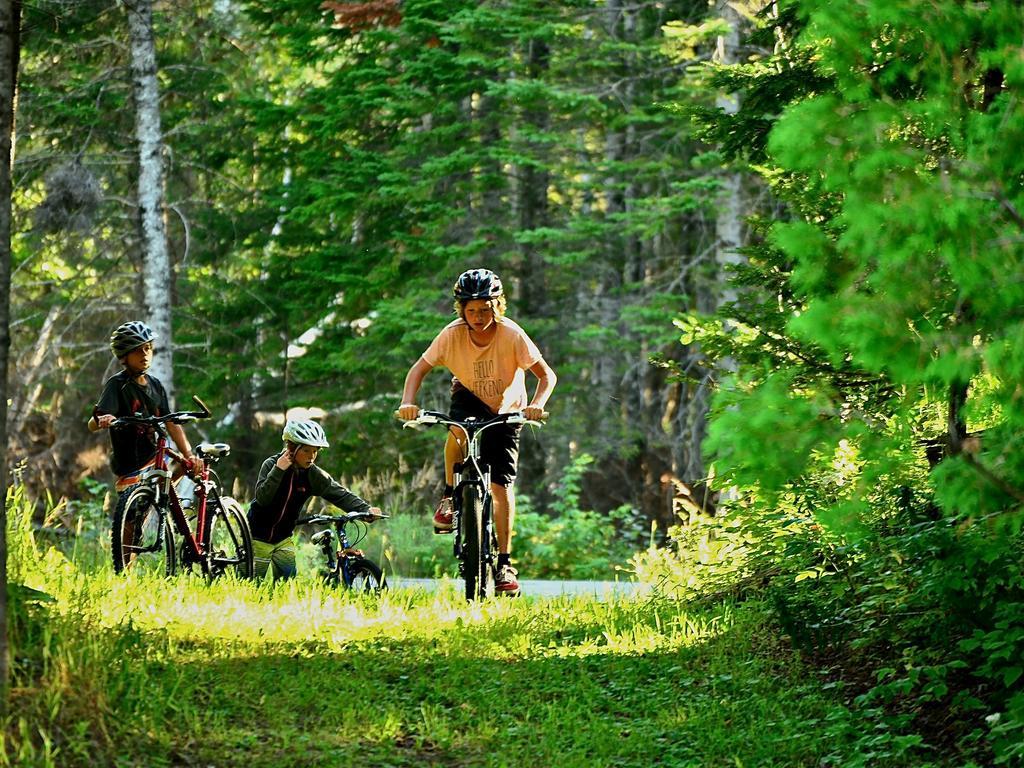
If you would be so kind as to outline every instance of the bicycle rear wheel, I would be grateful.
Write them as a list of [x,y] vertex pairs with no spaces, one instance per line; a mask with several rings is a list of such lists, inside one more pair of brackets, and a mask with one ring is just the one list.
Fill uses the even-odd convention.
[[473,484],[468,484],[463,487],[461,496],[462,506],[460,517],[461,535],[461,549],[466,599],[471,601],[484,599],[493,593],[493,583],[490,564],[488,561],[489,545],[485,540],[483,501],[479,487]]
[[356,557],[349,559],[347,566],[347,575],[344,581],[346,587],[354,591],[366,593],[378,593],[387,589],[386,580],[380,567],[373,562],[363,557]]
[[138,487],[122,493],[119,498],[112,525],[111,546],[114,572],[154,573],[164,576],[174,575],[176,568],[176,550],[172,528],[165,512],[157,506],[153,489],[146,487]]
[[215,497],[210,499],[208,509],[212,514],[211,525],[207,543],[206,567],[209,577],[215,578],[225,574],[232,574],[240,579],[252,578],[254,572],[253,551],[251,535],[246,516],[239,503],[231,497]]

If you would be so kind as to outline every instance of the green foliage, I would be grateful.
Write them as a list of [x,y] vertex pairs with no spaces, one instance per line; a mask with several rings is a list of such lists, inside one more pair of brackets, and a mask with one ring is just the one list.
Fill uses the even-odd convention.
[[613,580],[626,571],[630,558],[643,545],[647,530],[641,516],[627,505],[604,514],[579,508],[582,478],[594,460],[589,454],[580,454],[567,468],[553,494],[554,500],[547,515],[531,511],[528,499],[520,499],[521,509],[517,510],[514,549],[516,563],[525,578]]
[[[117,577],[106,567],[83,566],[50,548],[35,546],[17,566],[33,586],[53,596],[46,612],[15,626],[14,709],[4,725],[0,765],[41,766],[220,764],[244,750],[246,764],[259,767],[343,763],[357,750],[365,764],[413,766],[437,761],[475,766],[558,764],[567,766],[731,763],[817,765],[826,753],[843,765],[853,758],[854,730],[807,728],[810,723],[852,719],[836,697],[772,640],[774,631],[757,602],[737,607],[725,601],[699,610],[668,598],[598,601],[588,598],[498,600],[467,606],[457,588],[437,595],[396,591],[377,599],[326,590],[311,579],[275,585],[218,580]],[[329,702],[367,702],[356,718]]]
[[[726,507],[734,523],[676,534],[689,548],[658,568],[668,583],[693,591],[694,555],[702,542],[723,541],[733,560],[713,561],[708,577],[714,592],[768,593],[788,637],[822,665],[830,665],[863,719],[872,724],[858,740],[862,764],[960,751],[966,762],[1012,764],[1020,758],[1018,603],[1024,586],[1021,528],[1024,472],[1020,462],[1019,332],[1021,160],[1006,147],[1024,127],[1017,62],[1008,55],[1023,28],[1016,4],[833,3],[791,0],[755,34],[778,43],[767,61],[714,69],[711,79],[740,91],[738,115],[697,112],[705,135],[715,138],[728,160],[750,160],[785,208],[772,218],[753,221],[748,263],[734,272],[739,298],[713,319],[689,314],[677,321],[685,344],[694,343],[738,373],[717,392],[706,447],[714,457],[716,479],[736,500]],[[829,728],[850,727],[839,717]]]

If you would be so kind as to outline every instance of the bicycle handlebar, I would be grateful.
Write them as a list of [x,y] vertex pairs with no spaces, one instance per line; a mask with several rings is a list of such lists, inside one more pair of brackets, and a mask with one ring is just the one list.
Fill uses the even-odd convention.
[[[416,428],[422,426],[441,424],[458,426],[464,429],[468,426],[472,427],[478,431],[483,428],[503,423],[515,425],[528,424],[534,426],[543,426],[545,422],[527,419],[521,411],[499,414],[488,419],[478,420],[472,418],[463,420],[453,418],[447,414],[435,411],[421,410],[418,418],[403,422],[403,428]],[[549,414],[544,412],[543,417],[547,418]]]
[[110,426],[122,426],[128,424],[138,424],[150,426],[168,423],[180,424],[200,419],[210,418],[213,414],[203,401],[197,396],[193,394],[192,399],[201,409],[200,411],[182,411],[170,413],[162,416],[148,416],[134,415],[117,417]]
[[367,512],[353,512],[342,515],[313,515],[297,518],[296,524],[351,522],[357,520],[362,520],[371,521],[389,518],[390,515],[382,513],[379,514]]

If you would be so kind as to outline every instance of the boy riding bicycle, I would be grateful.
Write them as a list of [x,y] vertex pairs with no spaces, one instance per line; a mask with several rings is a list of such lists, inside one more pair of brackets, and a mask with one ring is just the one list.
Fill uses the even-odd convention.
[[[129,321],[116,328],[109,339],[111,353],[123,364],[123,370],[107,380],[88,423],[91,433],[109,428],[112,451],[111,456],[111,468],[116,477],[115,487],[123,499],[128,491],[137,483],[141,470],[152,464],[157,450],[157,436],[152,428],[133,426],[111,428],[114,421],[120,416],[161,416],[171,412],[168,396],[161,382],[148,371],[153,357],[155,335],[149,326],[139,321]],[[186,470],[195,473],[199,462],[193,457],[190,443],[181,425],[169,423],[166,427],[169,435],[187,462]]]
[[302,509],[311,496],[321,497],[347,512],[368,512],[379,515],[381,511],[340,484],[314,463],[320,449],[329,447],[324,430],[316,422],[309,420],[288,420],[281,435],[285,444],[282,451],[267,458],[262,464],[248,516],[253,542],[255,575],[262,579],[271,565],[273,579],[287,579],[296,576],[295,546],[292,536]]
[[[535,344],[520,326],[504,316],[507,304],[500,278],[489,269],[472,269],[461,274],[453,287],[454,309],[458,317],[441,331],[407,374],[398,415],[405,421],[416,419],[420,411],[415,401],[424,377],[436,366],[444,366],[453,374],[450,413],[453,418],[475,417],[483,419],[502,413],[521,411],[529,420],[541,420],[557,379]],[[491,489],[499,554],[495,587],[497,592],[514,593],[519,589],[517,570],[511,566],[510,557],[515,510],[514,482],[517,474],[520,426],[502,425],[489,430],[482,436],[481,453],[491,472]],[[452,529],[454,464],[463,459],[464,435],[450,432],[445,447],[445,488],[434,516],[435,531],[446,532]],[[532,400],[528,400],[524,371],[531,373],[539,380]]]

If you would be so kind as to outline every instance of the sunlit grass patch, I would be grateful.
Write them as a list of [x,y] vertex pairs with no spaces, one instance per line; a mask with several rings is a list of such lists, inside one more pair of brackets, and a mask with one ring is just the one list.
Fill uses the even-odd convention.
[[[816,735],[799,738],[801,718],[824,717],[832,703],[809,687],[785,655],[763,652],[772,632],[759,606],[722,604],[696,609],[680,600],[654,596],[569,596],[465,602],[459,582],[447,580],[436,591],[397,588],[375,597],[327,587],[309,573],[282,583],[139,575],[116,576],[102,558],[80,565],[51,548],[33,548],[18,566],[26,584],[53,597],[20,625],[14,638],[16,716],[4,726],[7,765],[120,766],[244,765],[248,768],[348,764],[356,753],[363,765],[559,766],[817,765],[823,750]],[[770,740],[761,735],[762,721],[784,724]]]
[[109,571],[84,574],[51,550],[33,586],[55,596],[59,612],[80,615],[97,626],[112,628],[128,624],[142,631],[162,631],[172,638],[191,641],[236,641],[244,646],[314,644],[333,651],[361,641],[410,639],[439,642],[440,652],[502,657],[525,657],[535,655],[650,652],[714,636],[725,625],[721,616],[712,620],[688,616],[675,609],[652,608],[642,601],[619,597],[603,601],[591,596],[525,600],[501,599],[471,604],[463,599],[457,585],[430,593],[414,590],[395,590],[371,596],[335,589],[308,577],[285,582],[251,582],[226,578],[210,583],[198,577],[184,576],[168,579],[146,574],[118,576]]

